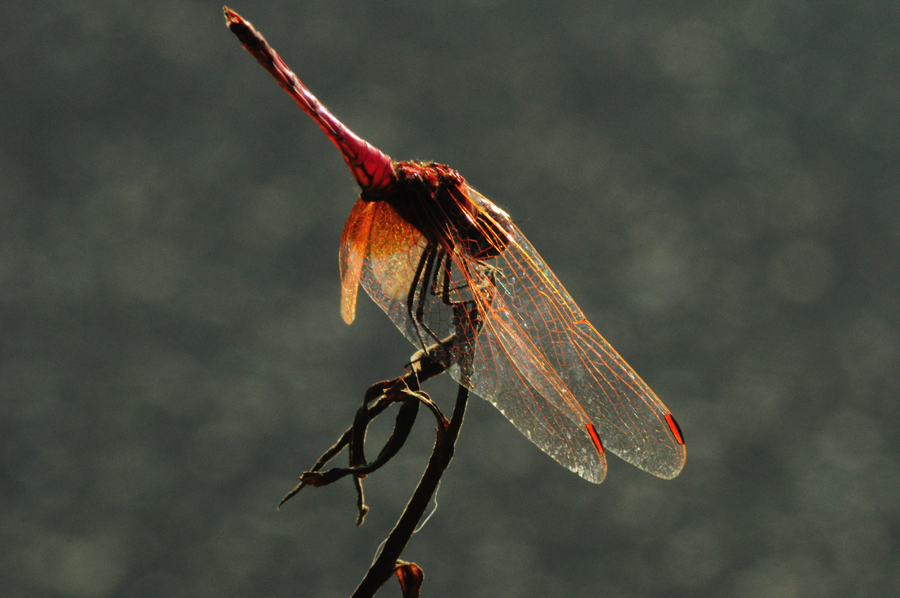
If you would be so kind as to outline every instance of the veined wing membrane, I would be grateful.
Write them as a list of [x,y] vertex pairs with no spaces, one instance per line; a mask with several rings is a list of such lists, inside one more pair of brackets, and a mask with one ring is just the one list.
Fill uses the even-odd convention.
[[[363,255],[358,282],[416,347],[456,332],[459,337],[446,355],[450,376],[496,406],[524,435],[564,466],[597,484],[606,476],[605,458],[590,437],[588,423],[592,423],[605,448],[636,466],[662,478],[674,478],[684,465],[685,450],[668,419],[669,413],[660,400],[590,324],[570,296],[520,231],[513,225],[510,242],[497,257],[481,262],[463,254],[459,246],[438,247],[434,274],[417,280],[421,260],[430,246],[421,233],[405,221],[386,203],[378,202],[366,243],[343,243],[351,255]],[[451,306],[468,300],[477,305],[480,322],[461,322]],[[488,201],[470,188],[466,190],[476,204]],[[413,292],[414,315],[410,309],[410,289],[415,284]],[[352,276],[344,281],[345,298]]]
[[[590,324],[564,288],[520,231],[513,226],[512,241],[494,261],[502,275],[496,279],[494,303],[501,299],[508,308],[521,336],[517,343],[530,345],[532,351],[541,354],[566,388],[558,390],[560,395],[575,397],[595,427],[604,447],[628,462],[652,474],[665,478],[675,478],[683,467],[686,454],[683,442],[666,407],[617,353]],[[488,200],[470,188],[470,196],[477,204]],[[490,322],[498,318],[487,315],[485,319]],[[471,390],[480,393],[474,385]]]
[[[515,343],[526,338],[515,332],[515,323],[507,318],[487,323],[477,332],[475,322],[454,320],[453,307],[448,303],[474,299],[480,312],[492,311],[490,274],[478,263],[449,248],[442,248],[434,276],[415,280],[420,262],[429,245],[422,235],[404,220],[387,203],[380,203],[369,230],[366,242],[350,242],[354,235],[346,233],[348,229],[364,229],[348,221],[341,252],[342,272],[351,272],[352,254],[363,256],[358,282],[416,347],[456,332],[458,338],[443,356],[450,366],[448,371],[453,378],[493,404],[530,440],[562,465],[595,483],[602,482],[606,474],[606,457],[596,449],[585,426],[586,418],[560,409],[563,400],[558,395],[559,382],[547,382],[557,377],[555,372],[544,368],[543,375],[535,374],[542,366],[542,359],[529,341]],[[414,303],[422,313],[411,314],[408,301],[410,290],[415,283]],[[345,299],[348,291],[349,278],[343,282]],[[358,203],[353,212],[365,213]],[[535,384],[542,386],[545,393],[537,391]],[[453,263],[452,272],[448,272],[448,261]],[[509,314],[511,310],[501,309],[497,312]],[[353,222],[362,218],[350,215]],[[449,293],[444,292],[445,278]],[[504,301],[498,297],[496,307]]]
[[341,240],[340,257],[340,267],[342,284],[342,315],[347,323],[353,322],[358,284],[362,285],[373,300],[384,309],[396,324],[406,313],[406,299],[415,274],[416,266],[427,244],[421,233],[400,217],[390,205],[384,202],[368,202],[358,199],[345,225]]

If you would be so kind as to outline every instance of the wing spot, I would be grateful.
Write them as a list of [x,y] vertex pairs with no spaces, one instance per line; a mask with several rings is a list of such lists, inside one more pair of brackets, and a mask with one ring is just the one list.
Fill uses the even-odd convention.
[[685,444],[683,436],[680,428],[673,416],[668,412],[665,417],[671,431],[675,437],[679,444],[684,445]]
[[598,452],[602,455],[605,451],[601,441],[599,437],[593,424],[589,423],[587,426],[591,439]]

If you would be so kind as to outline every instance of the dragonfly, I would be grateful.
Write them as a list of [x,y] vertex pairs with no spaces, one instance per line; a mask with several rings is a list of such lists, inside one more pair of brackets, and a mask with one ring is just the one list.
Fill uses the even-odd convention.
[[226,23],[242,44],[312,118],[341,153],[361,191],[345,225],[340,242],[341,316],[348,325],[354,321],[360,286],[417,348],[431,348],[455,381],[493,404],[522,434],[560,464],[597,485],[607,477],[607,451],[655,476],[669,480],[680,474],[686,459],[685,439],[673,416],[649,387],[587,320],[573,299],[506,212],[475,190],[454,168],[433,162],[396,161],[352,132],[311,93],[249,22],[226,6]]

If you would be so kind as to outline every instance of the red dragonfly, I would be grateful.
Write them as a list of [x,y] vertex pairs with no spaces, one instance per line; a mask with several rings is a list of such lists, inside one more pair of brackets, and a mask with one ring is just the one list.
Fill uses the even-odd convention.
[[436,344],[433,354],[446,365],[452,378],[494,405],[519,431],[559,463],[593,483],[603,482],[607,471],[605,450],[654,475],[671,480],[681,472],[687,455],[682,434],[669,410],[593,327],[508,214],[472,188],[459,173],[446,165],[414,161],[396,162],[349,130],[311,94],[251,24],[226,7],[227,24],[243,45],[316,122],[339,149],[362,191],[343,229],[339,256],[342,292],[341,313],[348,325],[354,320],[359,285],[419,349]]

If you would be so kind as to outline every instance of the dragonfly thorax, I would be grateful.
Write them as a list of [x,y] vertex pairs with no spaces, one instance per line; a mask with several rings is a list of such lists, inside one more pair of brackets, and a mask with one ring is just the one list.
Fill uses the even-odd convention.
[[513,229],[509,215],[479,194],[473,192],[464,179],[457,171],[443,164],[410,161],[393,163],[397,181],[387,192],[368,197],[363,193],[363,200],[388,202],[401,217],[421,232],[430,243],[450,249],[461,248],[470,257],[480,260],[494,258],[501,254],[509,243]]

